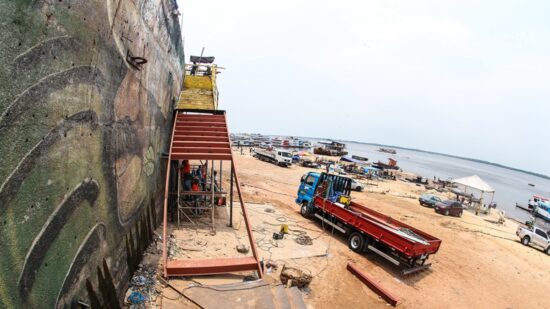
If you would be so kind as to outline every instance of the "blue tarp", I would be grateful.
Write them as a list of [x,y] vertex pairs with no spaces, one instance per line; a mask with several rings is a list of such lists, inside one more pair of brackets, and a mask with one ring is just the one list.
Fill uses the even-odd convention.
[[366,166],[365,168],[364,166],[364,172],[367,173],[371,171],[375,171],[374,172],[381,170],[378,168],[370,166]]

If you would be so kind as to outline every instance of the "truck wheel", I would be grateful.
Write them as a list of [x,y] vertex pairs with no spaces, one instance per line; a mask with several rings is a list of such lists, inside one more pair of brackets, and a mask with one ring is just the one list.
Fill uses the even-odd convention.
[[303,203],[305,204],[302,204],[301,209],[301,215],[305,218],[310,218],[311,213],[310,212],[309,207],[307,203]]
[[364,253],[368,253],[372,251],[368,248],[368,247],[371,242],[372,244],[372,239],[368,237],[365,237],[364,240],[362,251]]
[[444,214],[446,216],[450,215],[449,214],[449,210],[446,210]]
[[521,241],[522,244],[526,246],[529,245],[530,241],[530,240],[529,236],[524,236]]
[[364,238],[360,233],[356,232],[355,232],[351,234],[348,239],[348,245],[351,250],[358,253],[362,251],[364,243]]
[[460,211],[458,215],[460,217],[462,217],[463,211]]
[[362,192],[363,190],[364,189],[360,186],[359,186],[356,188],[357,192]]

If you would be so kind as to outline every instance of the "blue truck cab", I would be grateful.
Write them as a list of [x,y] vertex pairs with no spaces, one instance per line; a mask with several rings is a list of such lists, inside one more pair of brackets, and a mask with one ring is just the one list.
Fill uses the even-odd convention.
[[310,172],[302,176],[300,185],[297,194],[296,203],[300,205],[310,205],[313,200],[314,195],[316,187],[320,177],[320,174],[315,172]]
[[342,207],[347,207],[351,201],[350,197],[352,180],[349,178],[337,175],[324,173],[310,172],[302,176],[299,188],[297,194],[296,203],[301,206],[301,215],[307,218],[316,212],[314,201],[315,195],[320,195],[321,197]]

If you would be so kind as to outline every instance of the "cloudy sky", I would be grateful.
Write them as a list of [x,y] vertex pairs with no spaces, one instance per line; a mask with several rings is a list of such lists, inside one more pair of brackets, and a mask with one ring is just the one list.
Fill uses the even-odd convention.
[[183,26],[186,54],[200,54],[201,47],[206,46],[206,55],[216,56],[216,63],[227,68],[219,78],[220,108],[227,110],[231,131],[344,139],[409,147],[487,160],[550,175],[550,19],[550,0],[508,1],[459,0],[455,1],[331,0],[256,1],[250,0],[178,0],[183,17]]

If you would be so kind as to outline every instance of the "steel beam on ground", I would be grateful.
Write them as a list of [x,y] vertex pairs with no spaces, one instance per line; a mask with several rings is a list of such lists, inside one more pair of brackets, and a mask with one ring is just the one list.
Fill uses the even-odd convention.
[[387,302],[391,305],[395,307],[398,303],[399,299],[390,292],[377,283],[376,283],[374,279],[369,276],[364,272],[360,270],[352,263],[347,263],[347,270],[351,272],[354,275],[372,290],[380,296]]
[[210,259],[202,260],[172,260],[166,262],[167,276],[182,276],[205,275],[219,274],[244,271],[253,271],[257,270],[257,260],[253,257],[241,257],[237,258]]

